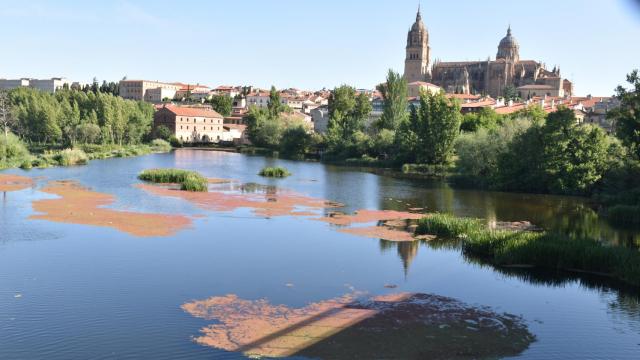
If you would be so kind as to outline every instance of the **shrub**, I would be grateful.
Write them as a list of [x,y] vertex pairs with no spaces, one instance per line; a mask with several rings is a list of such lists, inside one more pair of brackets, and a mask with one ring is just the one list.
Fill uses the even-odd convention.
[[149,169],[151,170],[146,170],[139,174],[138,178],[141,180],[157,183],[177,183],[181,185],[181,190],[201,192],[206,192],[208,189],[208,180],[197,172],[178,169]]
[[450,165],[436,164],[404,164],[402,167],[402,172],[406,174],[417,174],[434,177],[442,177],[446,176],[450,168]]
[[54,156],[54,158],[58,163],[58,164],[63,166],[82,165],[86,165],[89,160],[85,152],[79,149],[64,149]]
[[283,178],[291,175],[291,173],[286,169],[282,167],[264,167],[259,173],[260,176],[268,177],[272,177]]
[[29,152],[24,144],[18,137],[10,133],[9,132],[6,143],[5,140],[4,134],[0,134],[0,168],[7,167],[12,167],[17,166],[21,164],[30,158]]
[[172,147],[170,143],[165,140],[161,139],[154,139],[151,143],[151,147],[153,151],[158,152],[166,152],[170,151]]
[[181,140],[174,136],[172,136],[169,138],[169,142],[173,148],[179,148],[183,147],[183,143]]

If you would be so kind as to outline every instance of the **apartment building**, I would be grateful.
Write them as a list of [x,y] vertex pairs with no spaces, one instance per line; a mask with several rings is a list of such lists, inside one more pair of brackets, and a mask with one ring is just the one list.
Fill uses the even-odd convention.
[[223,138],[223,116],[215,111],[205,107],[192,107],[169,105],[164,105],[158,109],[154,115],[154,128],[161,126],[167,127],[172,133],[177,138],[184,142],[206,143],[215,142],[220,142]]

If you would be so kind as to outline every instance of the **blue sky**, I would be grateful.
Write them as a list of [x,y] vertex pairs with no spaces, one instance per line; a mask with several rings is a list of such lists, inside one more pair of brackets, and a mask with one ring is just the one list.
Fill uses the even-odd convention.
[[[4,44],[0,62],[0,78],[65,76],[73,80],[88,82],[95,76],[99,79],[118,80],[123,77],[199,83],[215,86],[222,84],[252,84],[263,87],[271,85],[312,89],[331,87],[345,83],[361,88],[370,88],[383,80],[388,68],[402,72],[406,32],[414,20],[418,1],[328,0],[316,1],[286,0],[208,1],[192,0],[187,2],[128,0],[100,1],[24,1],[0,0],[0,30]],[[504,36],[509,22],[520,45],[521,58],[543,61],[550,67],[560,65],[563,76],[573,80],[577,94],[610,95],[629,71],[640,66],[640,0],[568,0],[504,1],[492,0],[444,1],[422,0],[423,18],[429,31],[433,57],[446,61],[484,59],[495,56],[499,40]]]

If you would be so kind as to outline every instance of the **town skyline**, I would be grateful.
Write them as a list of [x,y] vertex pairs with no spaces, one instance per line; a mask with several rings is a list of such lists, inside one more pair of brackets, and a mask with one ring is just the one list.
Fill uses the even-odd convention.
[[[320,8],[291,2],[268,4],[248,1],[244,12],[230,4],[202,4],[199,9],[172,9],[169,2],[154,6],[148,1],[123,1],[89,6],[76,1],[65,1],[52,5],[42,1],[25,4],[6,3],[1,17],[5,34],[19,30],[27,36],[7,39],[9,51],[0,61],[0,78],[32,77],[36,78],[65,77],[75,81],[88,82],[94,77],[100,80],[117,81],[123,78],[198,83],[212,86],[248,84],[266,88],[273,84],[279,88],[321,89],[347,84],[362,88],[372,88],[382,81],[387,68],[402,72],[406,32],[413,22],[418,1],[404,1],[399,4],[361,2],[344,4],[330,1]],[[594,2],[538,3],[539,9],[552,9],[546,13],[531,12],[525,4],[511,4],[505,9],[503,0],[479,4],[469,3],[462,7],[428,1],[421,1],[423,18],[430,35],[433,58],[445,61],[494,59],[498,42],[510,24],[521,45],[522,56],[545,63],[548,67],[561,66],[564,76],[573,81],[576,94],[610,95],[629,70],[637,66],[640,49],[629,45],[625,39],[640,38],[640,17],[631,0],[618,0],[603,8]],[[42,25],[23,21],[27,18],[42,19],[54,17],[58,22],[48,22],[49,30],[43,32]],[[188,21],[200,30],[167,26],[174,19],[178,25]],[[307,16],[291,16],[285,11],[298,9]],[[168,47],[162,58],[154,54],[159,47]],[[543,24],[556,23],[556,27],[540,26],[540,20]],[[595,14],[603,21],[592,21]],[[39,54],[48,54],[45,62]],[[141,36],[127,36],[131,31]],[[625,33],[621,38],[611,34]]]

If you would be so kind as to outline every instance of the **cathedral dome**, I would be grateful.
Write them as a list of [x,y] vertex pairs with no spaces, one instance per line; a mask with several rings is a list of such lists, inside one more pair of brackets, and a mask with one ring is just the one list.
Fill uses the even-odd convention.
[[516,39],[512,36],[510,27],[509,26],[507,33],[507,35],[500,41],[499,48],[510,48],[519,47],[519,45]]
[[507,35],[501,40],[498,47],[498,51],[496,59],[504,59],[508,60],[519,61],[519,45],[516,39],[512,35],[510,25],[507,31]]

